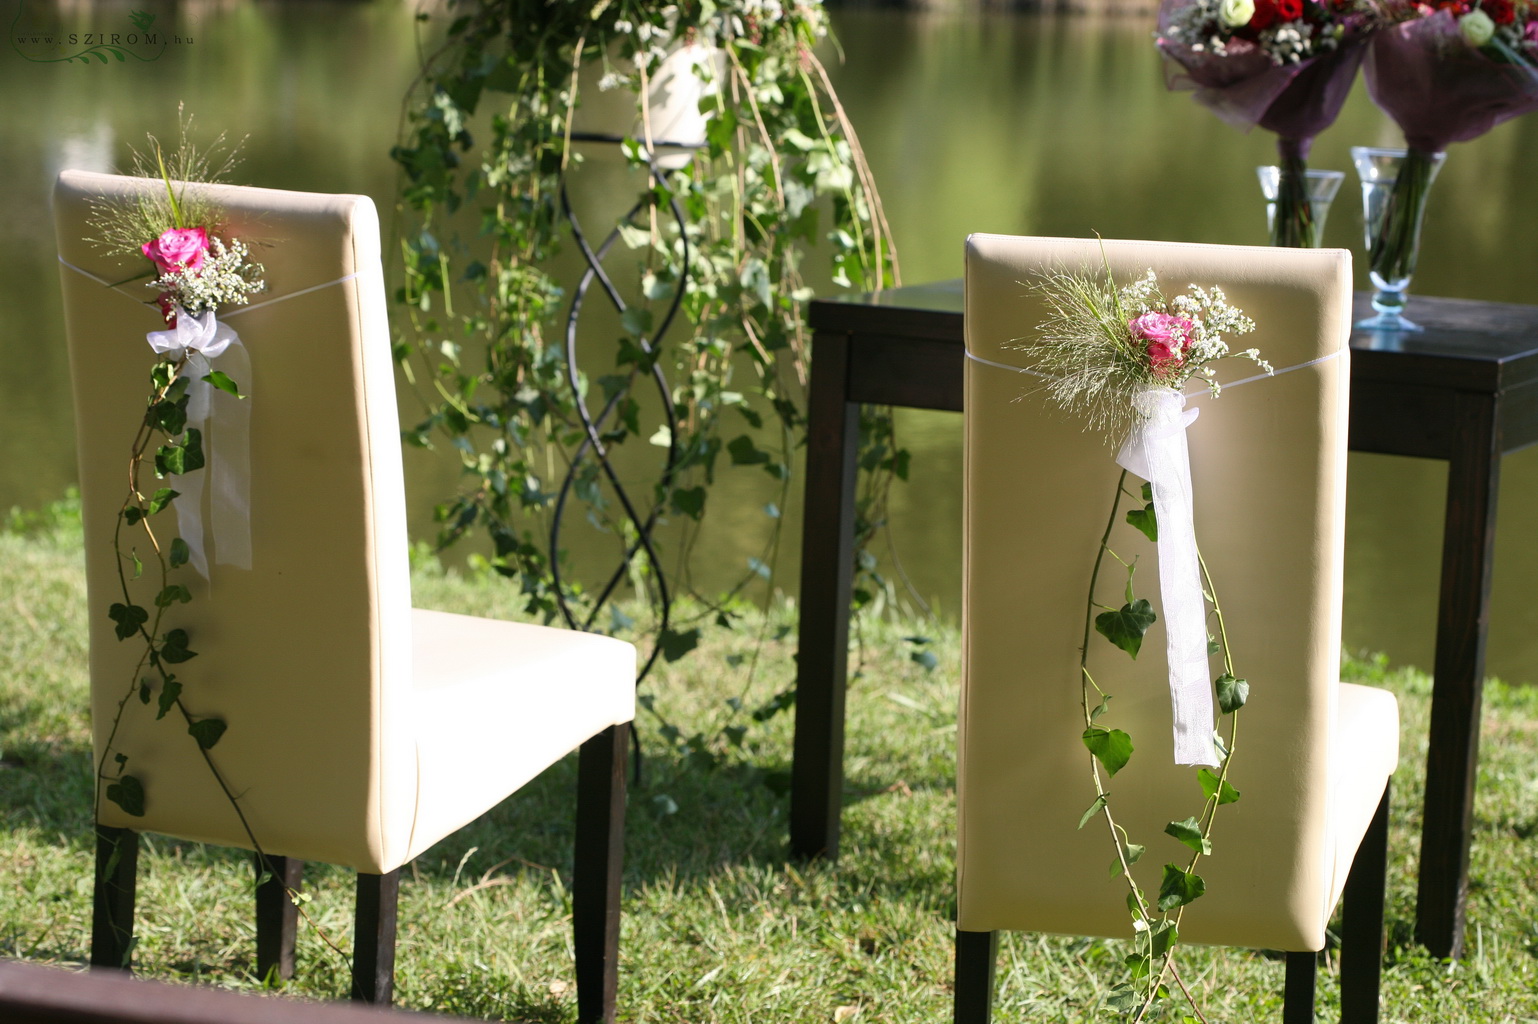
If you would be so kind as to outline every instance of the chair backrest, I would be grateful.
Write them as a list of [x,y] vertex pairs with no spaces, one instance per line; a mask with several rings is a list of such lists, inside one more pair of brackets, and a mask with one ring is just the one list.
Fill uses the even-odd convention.
[[[227,318],[250,354],[249,380],[236,380],[250,396],[250,570],[212,563],[208,582],[187,566],[174,572],[194,598],[169,610],[164,628],[185,627],[198,657],[177,667],[192,714],[223,717],[229,728],[212,752],[267,852],[359,866],[389,859],[383,847],[402,841],[411,824],[391,821],[382,795],[415,785],[409,759],[388,756],[408,728],[404,702],[386,698],[411,684],[410,599],[401,455],[376,213],[370,198],[190,184],[223,206],[225,235],[248,242],[268,284],[244,313]],[[130,446],[143,414],[154,356],[144,334],[164,328],[144,279],[106,288],[147,268],[144,261],[107,257],[91,242],[90,205],[165,188],[156,181],[66,170],[57,181],[54,204],[75,402],[87,566],[94,736],[99,759],[119,703],[134,685],[143,643],[117,640],[107,607],[122,598],[113,546],[114,519],[126,492]],[[244,831],[181,723],[131,707],[112,745],[147,789],[146,815],[132,818],[103,800],[103,823],[230,845],[248,846]],[[136,603],[151,609],[159,574],[150,570],[133,587]],[[174,512],[153,520],[163,544],[178,532]],[[147,466],[141,489],[161,487]],[[216,421],[212,459],[220,457]]]
[[[1191,906],[1180,932],[1191,941],[1300,950],[1319,948],[1333,891],[1327,775],[1339,668],[1350,315],[1350,258],[1347,252],[978,235],[968,241],[966,261],[966,369],[964,669],[959,766],[959,924],[968,931],[1011,929],[1119,937],[1130,935],[1123,882],[1109,878],[1114,854],[1104,823],[1074,827],[1094,797],[1084,745],[1078,664],[1090,573],[1118,478],[1116,447],[1049,402],[1038,379],[981,362],[1030,367],[1029,343],[1047,314],[1029,284],[1044,270],[1110,270],[1121,286],[1154,269],[1167,296],[1194,284],[1219,287],[1259,325],[1234,347],[1255,346],[1278,369],[1319,362],[1188,403],[1201,413],[1189,431],[1197,537],[1223,605],[1238,671],[1253,687],[1242,718],[1231,779],[1243,798],[1221,810],[1213,837],[1215,854],[1199,865],[1209,892]],[[1201,810],[1196,770],[1173,765],[1164,630],[1155,623],[1136,662],[1092,633],[1090,670],[1114,700],[1102,724],[1131,733],[1136,751],[1109,786],[1117,817],[1147,850],[1135,872],[1147,892],[1157,895],[1162,865],[1190,856],[1163,828]],[[1160,610],[1155,546],[1123,524],[1110,542],[1120,556],[1140,558],[1136,589]],[[1124,574],[1110,562],[1096,597],[1119,603]],[[1245,360],[1218,363],[1220,380],[1236,380],[1259,372]]]

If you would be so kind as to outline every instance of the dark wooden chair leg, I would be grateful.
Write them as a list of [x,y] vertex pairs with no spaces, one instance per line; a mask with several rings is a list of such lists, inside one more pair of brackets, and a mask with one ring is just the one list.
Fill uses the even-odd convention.
[[990,1024],[996,969],[998,931],[982,932],[965,931],[958,928],[956,934],[954,1007],[954,1024]]
[[255,870],[260,881],[256,889],[257,976],[264,981],[285,980],[292,977],[295,969],[295,947],[299,911],[288,894],[289,889],[298,890],[302,882],[303,860],[270,856],[264,859],[258,856],[255,860]]
[[1379,1014],[1379,996],[1384,940],[1384,915],[1390,786],[1386,785],[1379,805],[1357,852],[1344,889],[1341,953],[1341,990],[1342,1024],[1376,1024]]
[[92,923],[91,964],[93,968],[129,969],[133,943],[137,859],[139,846],[137,833],[129,829],[98,825],[96,829],[96,857]]
[[377,875],[360,872],[357,877],[352,989],[351,998],[356,1001],[384,1005],[390,1004],[393,994],[393,977],[400,868],[383,875]]
[[626,791],[625,766],[629,745],[630,723],[623,723],[604,730],[581,745],[579,758],[573,890],[573,926],[579,1024],[612,1024],[616,1015],[618,951]]
[[1287,952],[1283,1015],[1283,1024],[1313,1024],[1317,962],[1317,952]]

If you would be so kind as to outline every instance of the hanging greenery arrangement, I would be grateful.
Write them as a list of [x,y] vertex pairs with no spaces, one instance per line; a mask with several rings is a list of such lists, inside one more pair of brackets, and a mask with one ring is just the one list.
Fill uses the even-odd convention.
[[[401,300],[411,317],[396,354],[424,400],[424,413],[405,434],[410,444],[446,444],[460,456],[464,486],[437,510],[440,548],[477,529],[490,536],[492,569],[519,582],[529,611],[582,628],[616,628],[631,621],[608,601],[626,583],[660,607],[645,665],[685,655],[699,635],[667,617],[668,597],[689,585],[689,556],[721,460],[774,477],[782,496],[767,506],[770,539],[733,590],[769,572],[794,449],[802,442],[810,339],[804,327],[805,261],[814,250],[828,254],[832,284],[868,291],[895,282],[895,258],[868,167],[817,51],[829,34],[820,0],[687,0],[666,4],[619,0],[457,0],[443,44],[427,58],[395,157],[404,171]],[[619,146],[641,183],[639,199],[606,244],[589,244],[571,215],[563,189],[583,159],[583,109],[624,94],[635,117]],[[592,275],[621,313],[611,355],[584,355],[582,368],[559,324],[583,296],[553,268],[558,251],[574,242],[599,269]],[[614,573],[586,588],[567,571],[559,530],[571,496],[586,505],[588,521],[610,537],[618,556]],[[866,537],[880,525],[887,478],[905,473],[905,457],[894,445],[889,411],[865,415],[862,467],[879,475],[864,487],[859,529]],[[681,63],[702,80],[699,100],[686,103],[704,137],[671,147],[679,119],[659,115],[659,83],[671,87]],[[622,488],[608,461],[615,448],[638,437],[662,453],[654,480]],[[664,553],[649,534],[663,519],[685,527]],[[600,261],[615,244],[632,251],[626,271],[605,272]],[[636,398],[638,387],[658,388],[660,413]],[[706,600],[718,620],[730,624],[729,602]]]

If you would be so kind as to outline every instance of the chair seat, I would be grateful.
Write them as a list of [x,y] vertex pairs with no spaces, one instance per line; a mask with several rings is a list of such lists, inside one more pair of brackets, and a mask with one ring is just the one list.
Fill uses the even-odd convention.
[[412,835],[403,863],[484,812],[601,730],[634,718],[635,651],[630,644],[609,637],[549,627],[416,609],[412,616],[413,641],[414,719],[417,759],[417,787]]
[[1399,758],[1399,722],[1397,701],[1392,693],[1378,688],[1347,683],[1339,685],[1338,716],[1332,752],[1331,822],[1329,832],[1333,845],[1333,863],[1326,907],[1331,910],[1339,903],[1354,857]]

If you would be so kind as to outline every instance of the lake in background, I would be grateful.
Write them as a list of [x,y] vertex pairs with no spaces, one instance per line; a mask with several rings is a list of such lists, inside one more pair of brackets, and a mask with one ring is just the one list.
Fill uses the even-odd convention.
[[[1253,167],[1273,161],[1270,136],[1239,134],[1180,94],[1165,91],[1147,18],[836,10],[844,61],[831,70],[877,175],[908,284],[960,276],[964,236],[977,231],[1264,244],[1266,225]],[[388,157],[419,50],[410,5],[398,3],[47,4],[26,0],[26,15],[79,31],[111,31],[140,8],[184,40],[151,62],[84,66],[33,63],[0,42],[0,199],[0,508],[35,506],[60,495],[74,480],[73,428],[48,194],[60,168],[116,169],[147,132],[173,137],[177,100],[185,100],[203,128],[250,136],[234,180],[271,187],[370,194],[389,231],[396,176]],[[1422,666],[1431,664],[1446,470],[1440,462],[1352,454],[1348,514],[1346,642]],[[1528,116],[1452,150],[1432,194],[1414,292],[1531,303],[1538,215],[1531,168],[1538,166],[1538,120]],[[943,616],[959,613],[961,420],[953,414],[899,412],[900,441],[913,452],[913,480],[893,492],[891,537],[915,589]],[[1488,670],[1511,680],[1538,681],[1538,608],[1525,591],[1538,574],[1533,506],[1538,495],[1538,456],[1527,450],[1504,462]],[[698,564],[742,568],[766,543],[764,502],[778,500],[788,512],[776,585],[795,588],[800,514],[799,492],[780,498],[752,471],[723,472]],[[1397,129],[1369,103],[1360,82],[1340,120],[1316,145],[1312,166],[1348,170],[1351,144],[1398,145]],[[454,485],[456,466],[415,451],[406,462],[414,531],[430,537],[429,508]],[[1328,222],[1327,244],[1360,248],[1360,215],[1354,177],[1350,174]],[[727,581],[725,574],[694,582],[706,591]]]

